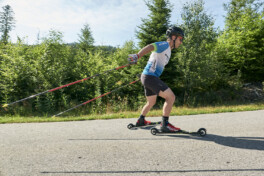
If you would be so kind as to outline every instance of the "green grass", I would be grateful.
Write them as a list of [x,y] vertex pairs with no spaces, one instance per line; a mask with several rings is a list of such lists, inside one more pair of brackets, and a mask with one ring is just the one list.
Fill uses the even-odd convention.
[[[76,116],[54,117],[33,117],[11,116],[0,116],[0,124],[9,123],[23,123],[44,122],[55,122],[72,121],[93,120],[111,119],[130,118],[136,118],[140,115],[140,111],[136,111],[131,112],[127,111],[127,112],[114,113],[110,113],[101,115],[92,115]],[[264,103],[259,103],[257,104],[242,105],[222,106],[213,106],[193,108],[187,107],[175,107],[172,109],[171,116],[191,115],[202,114],[216,113],[233,112],[247,111],[262,110],[264,109]],[[153,110],[148,113],[148,117],[161,116],[162,114],[162,110]]]

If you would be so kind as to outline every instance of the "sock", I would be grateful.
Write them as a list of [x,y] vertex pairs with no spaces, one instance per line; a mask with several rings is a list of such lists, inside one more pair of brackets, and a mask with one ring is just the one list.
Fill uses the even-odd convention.
[[145,117],[146,116],[140,115],[139,119],[145,119]]
[[163,116],[162,119],[162,126],[164,126],[168,125],[168,123],[169,117]]

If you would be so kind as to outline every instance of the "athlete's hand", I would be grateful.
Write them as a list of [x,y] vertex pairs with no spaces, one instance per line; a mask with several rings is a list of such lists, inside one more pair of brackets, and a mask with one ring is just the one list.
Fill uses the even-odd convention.
[[139,55],[137,54],[130,54],[128,60],[129,64],[137,64],[137,60],[139,59]]

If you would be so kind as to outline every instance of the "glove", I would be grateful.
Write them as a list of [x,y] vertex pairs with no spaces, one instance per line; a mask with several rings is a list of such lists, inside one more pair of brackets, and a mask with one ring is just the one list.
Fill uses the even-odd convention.
[[139,55],[137,54],[130,54],[128,60],[129,64],[137,64],[137,60],[139,59]]

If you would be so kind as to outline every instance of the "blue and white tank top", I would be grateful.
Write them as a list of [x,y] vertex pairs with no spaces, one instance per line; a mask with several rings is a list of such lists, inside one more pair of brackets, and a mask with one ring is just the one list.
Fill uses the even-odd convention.
[[148,75],[157,76],[155,77],[160,77],[164,69],[165,65],[169,62],[171,55],[171,50],[168,42],[164,41],[160,42],[156,42],[152,44],[154,47],[155,48],[151,55],[145,68],[143,71],[143,74]]

